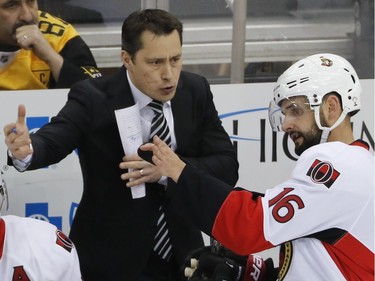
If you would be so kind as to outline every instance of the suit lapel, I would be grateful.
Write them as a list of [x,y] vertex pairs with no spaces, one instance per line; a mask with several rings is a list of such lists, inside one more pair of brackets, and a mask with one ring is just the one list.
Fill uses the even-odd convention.
[[133,96],[131,92],[128,79],[126,75],[126,71],[124,66],[122,66],[117,73],[113,75],[109,84],[111,85],[108,88],[109,103],[113,110],[115,110],[134,105],[134,101]]
[[188,134],[191,122],[190,120],[192,117],[192,113],[186,110],[192,110],[191,102],[191,98],[189,94],[184,90],[183,84],[183,80],[180,79],[174,98],[171,100],[171,104],[173,113],[174,125],[174,129],[178,150],[182,148],[186,142],[183,140],[186,138],[186,134]]
[[112,76],[109,81],[109,86],[107,91],[108,99],[108,104],[111,110],[113,111],[124,108],[134,105],[134,100],[130,88],[126,73],[125,67],[123,65],[117,73]]

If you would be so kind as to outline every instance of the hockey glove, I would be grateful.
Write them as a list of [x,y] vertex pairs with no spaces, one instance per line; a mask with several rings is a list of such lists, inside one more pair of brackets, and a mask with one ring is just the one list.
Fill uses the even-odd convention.
[[265,261],[260,256],[251,255],[247,257],[237,255],[230,251],[223,248],[219,253],[215,253],[211,252],[212,247],[205,247],[193,251],[186,259],[185,277],[190,281],[199,281],[203,280],[210,281],[273,281],[277,279],[277,273],[273,266],[272,258]]

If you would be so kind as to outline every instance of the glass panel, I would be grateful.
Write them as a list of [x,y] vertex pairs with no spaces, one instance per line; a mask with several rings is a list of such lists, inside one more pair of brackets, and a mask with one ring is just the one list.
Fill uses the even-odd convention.
[[71,23],[87,23],[122,22],[131,12],[141,8],[141,1],[121,0],[107,0],[103,1],[91,0],[38,0],[39,10],[43,10],[60,17],[65,20]]
[[[256,82],[273,81],[291,64],[298,59],[319,52],[330,52],[343,56],[352,62],[361,78],[374,78],[374,0],[247,0],[246,46],[245,51],[245,82]],[[198,73],[207,77],[211,83],[230,83],[230,70],[232,31],[232,11],[229,4],[233,1],[217,0],[154,0],[155,5],[166,7],[184,23],[184,44],[183,49],[184,69]],[[133,11],[141,8],[143,1],[119,0],[98,1],[94,0],[39,0],[39,8],[59,16],[75,25],[81,35],[91,48],[99,66],[106,73],[111,73],[121,65],[120,57],[121,29],[122,20]]]

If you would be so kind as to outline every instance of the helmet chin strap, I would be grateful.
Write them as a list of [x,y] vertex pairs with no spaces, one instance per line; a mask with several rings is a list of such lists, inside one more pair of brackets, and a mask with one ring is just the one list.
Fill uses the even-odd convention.
[[314,115],[316,123],[319,129],[322,130],[321,138],[320,143],[325,143],[327,140],[331,131],[341,124],[347,114],[347,111],[344,109],[341,114],[339,118],[336,121],[331,127],[325,127],[321,125],[320,118],[320,106],[316,106],[315,108],[314,106]]
[[325,143],[327,141],[329,134],[331,130],[323,129],[322,132],[321,136],[320,143]]

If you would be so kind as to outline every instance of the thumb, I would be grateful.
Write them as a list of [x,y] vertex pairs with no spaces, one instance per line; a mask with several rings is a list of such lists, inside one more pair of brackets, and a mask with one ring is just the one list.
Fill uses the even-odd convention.
[[18,112],[17,121],[16,123],[20,125],[24,125],[27,123],[25,122],[26,116],[26,109],[24,105],[22,104],[21,103],[18,107]]

